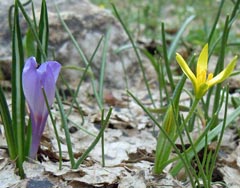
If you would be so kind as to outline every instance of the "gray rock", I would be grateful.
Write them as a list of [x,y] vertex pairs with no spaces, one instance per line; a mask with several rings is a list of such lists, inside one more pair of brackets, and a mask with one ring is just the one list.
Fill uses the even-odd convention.
[[[87,58],[90,59],[101,37],[106,35],[106,33],[110,28],[110,35],[108,43],[106,72],[105,77],[106,85],[110,87],[121,88],[125,86],[124,80],[125,76],[123,66],[130,77],[131,77],[131,73],[136,71],[136,56],[131,49],[126,50],[118,54],[116,52],[117,49],[122,46],[129,43],[128,39],[122,27],[109,10],[106,10],[92,4],[87,0],[58,0],[57,5],[60,11],[62,17],[68,26]],[[63,27],[58,19],[57,14],[52,1],[47,1],[48,9],[50,33],[49,39],[50,37],[49,45],[54,49],[57,60],[64,65],[74,65],[83,67],[84,64],[70,39],[68,34]],[[9,78],[11,58],[11,35],[9,31],[7,17],[7,8],[10,4],[5,1],[0,1],[0,19],[4,18],[2,23],[0,37],[0,62],[1,68],[5,75]],[[99,76],[102,59],[104,42],[102,42],[99,49],[94,58],[92,67],[97,79]],[[79,79],[81,74],[79,72],[71,70],[72,71],[65,71],[64,75],[70,83]],[[39,11],[41,1],[34,1],[35,6]],[[26,23],[22,23],[22,27],[26,29]],[[8,65],[7,68],[3,65]]]

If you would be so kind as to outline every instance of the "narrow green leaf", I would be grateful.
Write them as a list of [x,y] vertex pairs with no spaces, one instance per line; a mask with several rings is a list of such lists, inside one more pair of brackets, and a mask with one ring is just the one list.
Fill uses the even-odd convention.
[[56,97],[60,113],[62,124],[65,134],[67,145],[68,152],[71,164],[71,167],[74,168],[75,164],[74,156],[73,153],[71,140],[69,131],[67,121],[66,115],[64,111],[62,102],[59,95],[58,90],[56,90]]
[[188,17],[182,25],[180,29],[172,42],[170,47],[168,51],[168,59],[170,62],[175,54],[177,46],[183,33],[188,25],[195,17],[195,15],[191,15],[193,16]]
[[175,87],[175,85],[173,79],[172,72],[170,68],[170,60],[168,56],[167,47],[167,43],[165,37],[165,32],[164,23],[162,23],[162,36],[163,48],[162,46],[163,50],[163,56],[165,63],[166,70],[167,74],[170,84],[172,91],[174,91]]
[[35,26],[35,25],[32,21],[28,14],[25,10],[21,2],[17,0],[16,1],[28,25],[30,30],[31,30],[33,35],[34,35],[34,38],[37,44],[38,49],[41,51],[41,54],[44,58],[45,60],[47,57],[45,53],[45,51],[42,47],[42,45],[37,32]]
[[18,156],[17,161],[17,165],[19,169],[19,173],[22,178],[24,175],[22,164],[25,159],[25,155],[24,148],[25,145],[24,140],[25,118],[25,100],[22,88],[22,72],[24,64],[24,57],[22,39],[20,26],[19,21],[18,4],[18,0],[15,1],[14,14],[14,19],[12,35],[12,90],[12,120],[15,133],[16,141],[16,145]]
[[[166,132],[160,131],[160,132],[158,136],[156,151],[156,155],[154,165],[154,172],[155,174],[159,174],[162,173],[162,172],[165,167],[163,164],[166,160],[167,161],[172,150],[172,143],[167,140],[170,139],[171,139],[173,143],[175,141],[176,133],[176,123],[174,118],[174,115],[178,114],[178,112],[173,113],[173,106],[169,106],[163,121],[162,126],[162,127],[165,131]],[[167,134],[169,138],[168,138],[164,135]]]
[[212,39],[215,31],[217,27],[216,27],[220,17],[223,5],[225,0],[221,0],[221,2],[218,9],[218,12],[213,25],[210,33],[208,39],[208,44],[210,45]]
[[106,67],[107,57],[108,44],[110,36],[110,30],[111,32],[110,28],[109,28],[106,34],[106,36],[104,40],[104,46],[102,54],[102,61],[100,73],[99,86],[99,99],[100,97],[101,105],[100,107],[102,110],[103,106],[103,91],[104,79],[105,71]]
[[37,62],[41,62],[41,63],[45,61],[47,56],[48,48],[49,33],[48,20],[48,16],[46,2],[45,0],[42,0],[41,12],[39,24],[39,39],[41,43],[41,46],[45,53],[45,55],[42,54],[41,49],[42,48],[38,48],[36,58]]
[[[75,47],[78,52],[78,53],[82,59],[82,60],[86,66],[89,66],[87,65],[93,61],[91,60],[90,62],[87,58],[78,44],[71,32],[67,25],[62,18],[59,11],[58,7],[55,5],[56,10],[59,18],[62,24],[69,36],[73,43]],[[91,78],[91,82],[94,93],[95,96],[99,107],[101,107],[101,100],[97,92],[95,81],[93,76],[89,77]],[[98,48],[102,40],[102,38],[100,39],[95,51],[94,52],[92,58],[95,56],[96,51]],[[88,71],[93,72],[90,66]]]
[[2,121],[4,128],[6,138],[9,152],[10,155],[10,159],[13,160],[16,158],[15,140],[16,139],[14,133],[13,127],[12,125],[12,121],[8,106],[2,89],[0,86],[0,113]]
[[150,88],[145,71],[142,60],[140,56],[140,54],[136,45],[126,25],[123,21],[114,4],[112,4],[112,5],[114,12],[115,13],[117,18],[123,27],[123,28],[127,35],[132,45],[138,61],[140,68],[141,71],[143,76],[144,83],[146,87],[148,94],[149,97],[154,107],[156,107],[155,103],[152,97],[152,94]]
[[36,54],[36,50],[34,36],[32,33],[32,32],[29,28],[26,34],[24,42],[24,46],[26,54],[27,57],[34,56]]

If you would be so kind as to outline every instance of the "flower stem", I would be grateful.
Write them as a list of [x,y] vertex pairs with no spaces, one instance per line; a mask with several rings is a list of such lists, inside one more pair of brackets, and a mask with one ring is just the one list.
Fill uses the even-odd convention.
[[[186,125],[190,120],[193,116],[193,115],[195,112],[197,106],[199,102],[199,99],[195,98],[192,104],[189,112],[186,118],[183,123],[183,125],[185,124]],[[192,132],[194,127],[194,126],[193,122],[192,124],[189,124],[188,129],[189,132]],[[181,127],[185,127],[183,126],[181,126]]]

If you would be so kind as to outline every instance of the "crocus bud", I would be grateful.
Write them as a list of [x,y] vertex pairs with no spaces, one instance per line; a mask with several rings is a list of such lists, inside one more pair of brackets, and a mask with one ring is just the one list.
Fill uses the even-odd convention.
[[32,141],[29,155],[31,158],[35,158],[37,153],[40,142],[41,137],[43,133],[46,123],[48,115],[48,111],[46,103],[44,97],[42,88],[45,91],[49,106],[53,104],[55,93],[56,82],[61,68],[61,66],[58,62],[54,61],[48,61],[44,63],[39,66],[38,65],[34,57],[31,57],[26,60],[22,75],[22,79],[23,91],[30,110],[30,116],[32,128]]

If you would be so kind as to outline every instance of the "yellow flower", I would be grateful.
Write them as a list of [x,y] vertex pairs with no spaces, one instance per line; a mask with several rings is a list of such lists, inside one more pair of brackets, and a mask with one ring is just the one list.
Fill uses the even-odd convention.
[[196,69],[196,75],[193,73],[181,55],[177,53],[176,55],[176,59],[182,70],[186,76],[190,79],[193,84],[196,98],[199,99],[206,93],[208,89],[214,85],[219,83],[222,82],[229,77],[235,67],[237,60],[237,56],[234,57],[232,61],[228,64],[226,68],[213,78],[213,73],[208,74],[207,72],[208,58],[208,44],[206,44],[202,50],[199,56]]
[[98,5],[100,9],[105,9],[105,5],[104,4],[100,4]]

